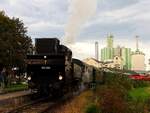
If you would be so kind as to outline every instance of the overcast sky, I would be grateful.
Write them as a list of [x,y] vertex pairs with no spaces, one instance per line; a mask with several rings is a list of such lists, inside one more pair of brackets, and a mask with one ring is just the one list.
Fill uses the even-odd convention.
[[[117,47],[118,44],[123,46],[130,47],[135,48],[135,41],[134,37],[139,34],[140,38],[140,47],[146,54],[146,58],[150,57],[149,56],[150,34],[149,29],[150,31],[150,0],[98,0],[96,13],[83,25],[79,35],[76,39],[76,43],[73,44],[74,52],[74,56],[78,57],[81,59],[88,57],[94,57],[94,42],[95,40],[99,41],[100,48],[105,47],[105,41],[107,34],[113,34],[115,38],[115,43]],[[69,8],[71,0],[27,0],[0,0],[0,10],[4,10],[7,15],[13,17],[18,17],[24,22],[26,27],[28,27],[28,33],[32,38],[32,39],[36,38],[45,37],[57,37],[61,39],[64,35],[64,30],[69,18],[70,14]]]

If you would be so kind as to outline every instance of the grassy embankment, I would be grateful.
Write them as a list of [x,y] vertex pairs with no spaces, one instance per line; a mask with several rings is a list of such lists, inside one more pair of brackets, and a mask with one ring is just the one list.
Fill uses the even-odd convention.
[[140,101],[145,101],[149,99],[150,97],[150,86],[145,87],[135,88],[130,91],[129,92],[129,96],[135,101],[139,100]]
[[26,84],[13,84],[9,86],[5,88],[4,87],[4,92],[12,92],[24,90],[28,89],[28,85]]
[[84,112],[86,107],[90,101],[89,99],[91,98],[92,94],[92,92],[90,91],[86,91],[82,93],[74,98],[68,102],[68,100],[65,104],[64,102],[63,105],[59,105],[58,108],[51,109],[51,112],[54,113],[86,113]]
[[110,76],[106,76],[105,84],[98,86],[98,88],[96,92],[93,96],[94,98],[94,96],[98,97],[98,99],[95,104],[94,100],[91,102],[94,103],[94,107],[91,103],[91,106],[88,107],[86,112],[84,113],[130,113],[150,113],[150,110],[148,106],[150,105],[149,101],[150,97],[150,82],[146,81],[135,81],[128,78],[128,77],[121,74],[115,74],[117,73],[112,74],[108,73],[109,75]]

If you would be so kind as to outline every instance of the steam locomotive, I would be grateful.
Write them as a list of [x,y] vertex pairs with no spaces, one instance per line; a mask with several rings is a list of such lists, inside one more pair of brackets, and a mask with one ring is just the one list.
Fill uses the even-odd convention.
[[93,69],[96,70],[97,76],[101,74],[99,74],[99,70],[94,68],[94,67],[88,65],[77,59],[73,59],[72,56],[72,51],[68,48],[65,46],[60,44],[60,41],[56,38],[40,38],[35,40],[35,53],[33,54],[28,54],[27,57],[26,61],[27,67],[27,72],[29,80],[29,86],[32,90],[36,90],[40,95],[44,95],[61,96],[67,93],[75,91],[80,89],[81,85],[90,83],[93,79]]

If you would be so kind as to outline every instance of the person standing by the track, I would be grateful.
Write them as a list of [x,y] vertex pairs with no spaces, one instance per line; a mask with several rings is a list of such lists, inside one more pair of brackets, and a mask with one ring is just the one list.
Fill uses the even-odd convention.
[[1,68],[0,71],[0,92],[1,94],[4,88],[4,78],[5,68]]

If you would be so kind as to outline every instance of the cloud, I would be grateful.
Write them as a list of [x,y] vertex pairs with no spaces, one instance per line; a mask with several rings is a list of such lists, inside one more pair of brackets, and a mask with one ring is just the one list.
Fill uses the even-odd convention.
[[114,0],[116,1],[108,0],[102,0],[100,1],[99,2],[99,8],[98,6],[99,11],[97,12],[99,12],[103,11],[101,12],[108,11],[119,9],[124,8],[137,3],[137,2],[141,0],[124,0],[126,1],[120,0]]
[[[146,0],[141,0],[143,1],[140,1],[136,3],[122,8],[109,10],[104,11],[100,11],[95,15],[95,19],[92,19],[94,20],[90,22],[85,26],[91,26],[89,25],[100,23],[98,24],[103,23],[107,23],[105,24],[114,22],[116,23],[120,23],[137,21],[149,20],[150,19],[150,15],[149,14],[150,8],[148,6],[150,5],[150,1]],[[146,6],[148,7],[145,7]]]
[[[24,22],[26,27],[28,27],[28,34],[33,38],[37,37],[37,35],[39,35],[38,37],[42,36],[45,37],[52,37],[47,35],[51,35],[53,36],[55,32],[56,34],[56,36],[61,36],[64,28],[63,27],[63,26],[67,19],[67,8],[68,2],[61,2],[61,0],[44,0],[46,1],[40,0],[33,0],[29,2],[28,2],[25,0],[6,0],[0,3],[0,9],[4,10],[8,16],[20,18]],[[45,33],[48,32],[50,33]],[[54,33],[51,33],[52,32]]]
[[[82,37],[82,41],[89,39],[89,37],[91,37],[95,39],[103,38],[109,33],[111,33],[120,37],[123,36],[130,38],[133,34],[135,35],[139,35],[144,39],[142,40],[148,41],[149,33],[148,29],[150,29],[150,15],[149,13],[150,9],[149,4],[150,6],[150,1],[148,0],[116,0],[112,2],[112,0],[102,0],[98,1],[98,7],[97,12],[94,17],[89,20],[88,21],[82,30],[80,35],[77,39],[79,42]],[[51,30],[53,31],[58,34],[62,37],[64,34],[64,29],[62,26],[67,23],[67,22],[69,15],[69,0],[64,1],[60,0],[33,0],[29,2],[25,0],[1,0],[0,9],[4,10],[8,16],[12,16],[19,17],[26,24],[24,25],[28,27],[29,35],[34,38],[32,34],[34,34],[40,31],[39,36],[44,36],[44,31],[44,30],[47,31]],[[58,33],[57,33],[57,30],[62,32]]]
[[[52,28],[57,29],[61,29],[62,28],[63,30],[64,27],[65,26],[60,24],[47,22],[43,21],[42,21],[35,23],[31,24],[28,26],[30,31],[32,30],[33,32],[40,31],[42,30],[39,29],[45,30],[46,29],[47,29],[50,28],[48,29]],[[40,29],[39,28],[40,27]]]
[[38,21],[37,23],[33,23],[28,26],[28,29],[31,36],[32,34],[33,38],[47,37],[51,38],[52,37],[60,37],[60,39],[63,34],[64,25],[63,24],[61,25],[62,24],[52,23],[48,21],[49,22],[43,21]]
[[150,9],[149,7],[144,7],[150,5],[150,1],[146,0],[142,0],[144,1],[141,1],[137,3],[121,9],[117,9],[117,10],[107,12],[102,15],[109,17],[110,17],[120,22],[123,21],[127,21],[131,20],[129,21],[138,20],[149,19],[150,17],[150,16],[146,14],[150,14],[148,12]]
[[95,51],[94,47],[94,43],[88,42],[76,42],[76,43],[68,45],[69,49],[70,47],[73,52],[73,57],[76,58],[83,60],[84,59],[90,57],[94,57],[94,51]]
[[[140,35],[141,37],[145,42],[150,41],[148,37],[150,36],[148,29],[150,29],[150,12],[149,14],[150,9],[149,4],[150,6],[150,1],[148,0],[134,0],[131,2],[128,1],[128,3],[125,1],[119,0],[112,2],[113,7],[106,8],[105,10],[99,10],[98,11],[94,18],[85,25],[84,28],[83,32],[82,32],[80,37],[87,35],[87,37],[95,37],[96,39],[103,38],[109,33],[111,33],[115,35],[120,38],[121,37],[125,37],[129,39],[133,37],[130,36],[136,35]],[[101,9],[102,9],[106,6],[107,7],[110,1],[110,0],[106,1],[102,1],[105,2],[101,4]],[[119,1],[122,5],[122,7],[116,5]],[[124,4],[126,5],[123,5]]]

